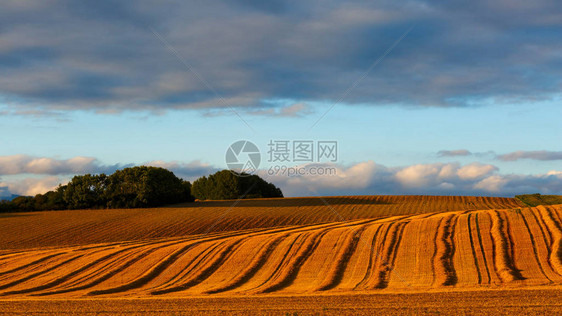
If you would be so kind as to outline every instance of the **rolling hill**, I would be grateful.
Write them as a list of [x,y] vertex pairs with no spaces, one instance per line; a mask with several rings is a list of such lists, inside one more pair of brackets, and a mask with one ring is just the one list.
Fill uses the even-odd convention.
[[[8,250],[0,257],[0,295],[11,296],[25,295],[67,297],[112,296],[147,296],[238,295],[280,293],[292,294],[368,292],[386,290],[414,291],[440,288],[521,287],[562,284],[561,206],[478,210],[472,209],[436,212],[436,208],[458,208],[463,198],[440,198],[426,199],[422,204],[425,208],[410,207],[410,214],[383,216],[390,204],[377,204],[385,199],[369,199],[377,202],[357,216],[366,218],[347,221],[335,221],[319,215],[318,205],[305,205],[307,216],[286,220],[290,225],[263,224],[228,226],[199,235],[187,229],[183,236],[137,239],[74,246]],[[248,201],[237,213],[224,216],[240,222],[239,214],[252,214],[252,208],[271,201]],[[123,222],[124,228],[113,228],[115,233],[104,233],[108,240],[122,235],[121,230],[134,229],[134,222],[117,217],[113,220]],[[346,198],[340,198],[340,213],[355,204],[345,204]],[[512,200],[486,201],[490,206],[500,202],[509,205]],[[398,200],[409,202],[409,197],[393,197],[394,204]],[[223,202],[212,202],[209,208],[221,207]],[[381,214],[372,211],[382,205]],[[303,200],[294,199],[295,204],[303,204]],[[44,242],[50,245],[58,237]],[[369,219],[367,212],[373,212]]]
[[365,197],[302,198],[270,200],[216,201],[157,209],[95,210],[6,214],[0,217],[2,240],[0,256],[0,312],[53,313],[140,313],[163,314],[178,313],[223,314],[226,310],[233,313],[330,312],[342,314],[370,314],[375,310],[382,314],[435,312],[538,313],[562,310],[559,299],[562,288],[562,205],[525,207],[518,200],[502,198],[403,196],[371,196]]
[[363,219],[381,218],[391,216],[450,211],[488,209],[501,209],[525,206],[520,200],[509,198],[449,196],[344,196],[336,197],[261,199],[233,201],[214,201],[190,203],[163,208],[78,210],[0,214],[0,250],[50,247],[59,246],[84,245],[96,243],[142,240],[154,238],[173,237],[250,229],[326,223]]

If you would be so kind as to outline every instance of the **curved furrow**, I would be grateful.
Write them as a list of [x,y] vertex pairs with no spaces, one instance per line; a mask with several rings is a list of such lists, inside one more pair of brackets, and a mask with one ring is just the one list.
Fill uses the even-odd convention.
[[399,249],[396,254],[395,263],[393,267],[393,272],[390,276],[388,287],[397,288],[408,288],[420,286],[428,287],[433,284],[434,274],[433,270],[435,265],[433,263],[435,248],[434,242],[435,238],[434,234],[438,229],[441,219],[435,216],[424,219],[418,218],[413,218],[409,220],[409,224],[404,227],[403,236]]
[[33,269],[38,266],[46,263],[44,262],[54,258],[66,253],[56,253],[54,254],[50,254],[31,262],[14,268],[0,273],[0,277],[6,275],[8,276],[13,273],[18,272],[25,269]]
[[[48,289],[54,287],[63,283],[75,276],[99,264],[111,259],[115,256],[130,250],[129,248],[116,251],[103,256],[81,267],[63,275],[51,281],[41,285],[25,289],[7,292],[5,293],[6,295],[17,294],[22,294],[40,291]],[[137,248],[136,246],[132,248]]]
[[[43,275],[51,272],[61,267],[65,267],[68,264],[86,255],[84,254],[80,254],[74,256],[59,263],[55,265],[38,272],[30,274],[24,277],[18,279],[14,281],[1,285],[0,286],[0,290],[6,289],[20,284],[27,281],[34,279]],[[5,292],[0,295],[9,295]]]
[[198,271],[186,281],[179,285],[151,292],[151,294],[156,295],[169,293],[181,291],[188,289],[198,284],[207,278],[213,273],[225,262],[227,258],[233,254],[240,245],[246,238],[242,238],[232,242],[223,249],[216,255],[212,257],[209,263],[203,264],[199,271]]
[[[108,294],[122,292],[142,287],[149,283],[152,283],[155,278],[158,277],[187,252],[201,243],[220,240],[227,240],[234,237],[248,235],[244,232],[232,233],[220,234],[215,237],[210,237],[203,240],[189,240],[192,242],[184,247],[168,255],[139,277],[124,284],[112,287],[108,289],[103,289],[92,291],[89,295],[95,295]],[[160,288],[166,284],[178,281],[178,279],[183,279],[192,270],[187,270],[187,272],[181,272],[164,283],[159,286]],[[274,231],[288,231],[302,229],[312,229],[305,227],[290,227],[288,228],[277,229]],[[270,234],[270,230],[257,230],[251,235]],[[186,266],[192,266],[192,269],[196,267],[198,261],[193,261]],[[194,260],[201,260],[200,253]],[[209,256],[209,251],[203,253]],[[207,259],[206,255],[204,259]],[[153,290],[157,292],[159,290]],[[110,278],[113,274],[109,276]]]
[[390,275],[393,270],[395,262],[396,255],[402,238],[402,234],[406,225],[409,222],[400,222],[393,227],[395,228],[391,234],[391,239],[387,246],[383,250],[383,258],[379,262],[377,281],[375,285],[371,288],[378,289],[382,289],[387,287],[390,277]]
[[[207,249],[207,250],[199,254],[194,258],[185,258],[192,261],[183,264],[180,272],[173,277],[168,279],[165,283],[162,283],[155,287],[149,289],[149,292],[154,292],[159,293],[160,290],[170,287],[170,284],[185,282],[183,280],[190,277],[194,269],[196,269],[203,264],[202,262],[210,259],[214,254]],[[271,229],[255,232],[247,237],[264,237],[275,238],[275,234],[303,234],[304,232],[313,231],[320,229],[339,227],[345,225],[340,223],[330,223],[326,224],[323,224],[311,226],[306,226],[288,227]],[[357,221],[356,225],[357,225],[370,221],[368,220]],[[151,282],[155,284],[159,282]],[[214,248],[209,249],[214,251]],[[235,260],[238,257],[234,256]],[[176,265],[181,263],[177,262]],[[178,266],[176,270],[180,267]]]
[[355,250],[350,258],[341,281],[336,290],[350,291],[356,288],[358,284],[362,281],[366,273],[370,266],[372,247],[373,240],[380,229],[381,224],[375,223],[372,223],[365,225],[365,229],[357,245]]
[[110,288],[106,289],[92,291],[87,294],[89,295],[97,295],[117,293],[139,288],[141,287],[159,275],[171,264],[180,256],[192,248],[194,244],[198,244],[198,242],[189,242],[188,244],[173,252],[167,255],[151,268],[144,273],[139,277],[125,284]]
[[476,269],[477,272],[478,284],[482,284],[482,275],[481,268],[478,263],[479,262],[477,253],[476,248],[476,246],[473,235],[475,230],[472,227],[471,220],[472,222],[472,217],[473,213],[469,213],[467,217],[467,225],[468,229],[467,234],[468,234],[470,243],[472,256],[474,261],[474,265]]
[[367,227],[364,225],[357,229],[353,229],[348,232],[345,238],[344,245],[341,247],[335,263],[333,267],[329,271],[328,275],[320,285],[316,291],[324,291],[329,290],[335,287],[342,281],[344,273],[346,269],[351,257],[354,253],[356,249],[362,234]]
[[312,233],[310,232],[302,232],[304,233],[291,234],[287,237],[288,245],[284,245],[284,248],[280,246],[274,250],[275,254],[272,261],[270,269],[266,269],[262,274],[260,279],[256,280],[257,285],[253,285],[249,288],[244,289],[245,292],[254,293],[259,293],[261,289],[266,287],[268,283],[280,277],[285,269],[291,262],[290,258],[296,256],[307,239]]
[[289,263],[280,273],[277,278],[268,283],[265,288],[261,289],[258,293],[268,293],[278,291],[290,285],[294,280],[296,278],[301,266],[308,258],[317,247],[320,239],[328,232],[328,228],[320,231],[312,233],[304,244],[300,247],[299,251],[295,256],[290,258]]
[[182,256],[175,262],[166,269],[169,270],[175,275],[165,278],[165,276],[161,277],[162,281],[156,279],[150,282],[156,284],[152,286],[147,286],[146,291],[152,294],[164,294],[159,292],[172,288],[177,287],[177,284],[187,283],[192,277],[193,275],[198,273],[197,271],[210,262],[225,249],[230,245],[230,240],[221,240],[214,243],[209,246],[201,245],[202,250],[195,248]]
[[[387,288],[390,274],[394,267],[394,261],[399,244],[402,237],[402,233],[407,222],[397,222],[399,221],[389,223],[383,237],[380,241],[379,250],[374,252],[372,261],[369,269],[364,279],[357,287],[369,290]],[[375,241],[374,239],[373,248],[375,247]]]
[[52,254],[52,251],[41,249],[29,249],[27,250],[16,251],[10,250],[4,250],[4,254],[0,260],[0,275],[13,268],[9,267],[14,266],[19,267],[23,265],[26,265],[36,260],[39,255],[47,255]]
[[243,284],[247,282],[262,268],[270,257],[274,250],[283,240],[287,238],[288,234],[285,234],[267,241],[259,250],[257,254],[252,261],[246,268],[227,283],[227,284],[207,290],[205,293],[208,294],[214,294],[228,291],[233,290],[239,287]]
[[[139,244],[122,250],[122,254],[113,257],[99,265],[94,269],[90,269],[89,273],[84,273],[80,276],[72,279],[72,281],[66,282],[60,289],[52,289],[47,292],[32,294],[34,296],[43,296],[50,295],[73,292],[90,288],[95,286],[105,281],[123,271],[135,263],[153,253],[163,247],[168,247],[186,242],[182,240],[173,240],[168,242],[164,242],[160,241],[156,242],[151,242]],[[138,248],[147,248],[136,251]]]
[[[387,236],[390,229],[394,224],[392,223],[386,225],[382,224],[378,226],[376,231],[371,242],[371,247],[370,251],[369,262],[365,275],[361,281],[356,285],[354,289],[363,289],[371,278],[372,279],[376,269],[377,262],[382,252],[382,249]],[[382,238],[379,237],[382,236]]]
[[283,289],[284,292],[299,293],[311,293],[318,289],[323,280],[332,273],[333,263],[337,261],[339,253],[346,240],[347,233],[356,228],[346,225],[339,228],[329,230],[323,237],[319,239],[314,251],[310,255],[301,265],[297,276],[290,285]]
[[108,272],[102,273],[96,277],[92,280],[82,285],[77,285],[73,287],[64,288],[59,290],[52,291],[36,294],[33,295],[40,296],[45,296],[66,293],[89,289],[99,284],[120,273],[136,262],[149,255],[158,249],[154,247],[142,252],[133,258],[125,262],[119,266],[113,269]]
[[[479,257],[482,257],[482,261],[485,268],[486,272],[487,279],[486,284],[491,284],[493,280],[491,272],[490,273],[492,263],[488,261],[488,257],[486,254],[486,249],[484,246],[483,238],[489,236],[488,233],[485,237],[481,231],[481,224],[479,219],[479,215],[484,213],[476,212],[475,217],[474,224],[476,228],[475,232],[478,240],[478,247],[480,251],[478,253]],[[487,213],[485,214],[489,217]],[[494,278],[496,277],[494,274]]]
[[489,212],[492,220],[491,235],[493,241],[494,257],[495,268],[499,276],[503,282],[510,282],[524,279],[518,269],[516,268],[512,253],[512,243],[506,232],[506,221],[497,210]]
[[447,286],[456,285],[458,278],[455,269],[454,270],[453,256],[455,252],[454,237],[455,228],[457,216],[455,214],[451,214],[442,219],[437,231],[436,242],[436,254],[434,262],[435,280],[434,285]]
[[[531,244],[533,253],[533,258],[537,268],[542,276],[547,279],[548,283],[553,283],[553,280],[549,276],[545,268],[541,259],[540,250],[538,243],[540,242],[539,238],[535,237],[535,233],[533,231],[529,222],[525,217],[521,209],[517,209],[518,216],[524,224],[525,230],[527,232],[526,236]],[[535,270],[537,269],[532,269]]]
[[[124,261],[135,255],[138,248],[144,247],[144,245],[136,245],[138,246],[133,246],[115,253],[115,255],[104,260],[100,260],[97,264],[89,264],[89,268],[84,269],[79,273],[74,275],[63,283],[56,287],[72,287],[90,280],[94,278],[95,279],[97,275],[101,274],[105,271],[111,271],[114,267],[119,265]],[[52,291],[56,289],[48,289]]]
[[209,245],[205,243],[194,245],[192,249],[180,257],[166,268],[166,274],[173,274],[172,277],[162,274],[150,281],[150,283],[156,284],[152,286],[147,286],[146,291],[151,292],[157,292],[161,289],[169,288],[174,286],[174,284],[181,282],[190,277],[188,276],[196,270],[198,266],[210,260],[217,253],[224,248],[227,241],[223,240],[220,240]]
[[298,252],[302,244],[310,234],[310,232],[303,232],[301,233],[289,234],[280,244],[279,246],[273,249],[273,252],[270,256],[268,262],[262,269],[258,270],[254,277],[252,278],[252,282],[244,283],[237,288],[237,292],[252,293],[257,293],[262,288],[271,280],[277,278],[281,273],[285,266],[289,265],[289,259]]
[[552,267],[558,274],[562,275],[562,231],[561,226],[559,221],[557,221],[551,212],[551,209],[543,206],[538,206],[537,208],[545,224],[550,232],[552,237],[552,241],[550,249],[550,262]]

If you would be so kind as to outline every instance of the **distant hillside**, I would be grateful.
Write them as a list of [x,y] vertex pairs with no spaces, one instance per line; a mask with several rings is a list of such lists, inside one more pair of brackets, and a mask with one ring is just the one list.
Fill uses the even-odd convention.
[[162,208],[108,209],[51,211],[5,214],[0,214],[0,251],[7,249],[45,247],[139,240],[150,238],[177,237],[193,235],[288,226],[317,224],[350,220],[381,218],[440,212],[475,210],[523,208],[525,205],[515,198],[451,196],[340,196],[335,197],[275,198],[232,201],[210,201],[186,203]]
[[[165,298],[216,296],[228,301],[251,295],[273,294],[279,297],[316,294],[328,296],[374,293],[436,292],[457,290],[458,296],[464,300],[470,289],[493,289],[489,297],[497,296],[497,289],[522,289],[544,285],[559,293],[562,285],[562,267],[560,255],[562,205],[529,208],[519,206],[514,209],[465,210],[397,216],[382,218],[232,231],[222,231],[194,236],[156,239],[145,233],[143,240],[75,247],[26,249],[0,252],[0,297],[24,306],[34,299],[59,301],[64,308],[68,299],[127,299],[140,297]],[[135,222],[120,218],[110,222],[95,220],[75,229],[57,229],[60,239],[79,235],[97,226],[109,228],[101,236],[110,236],[119,232],[119,224],[133,231]],[[419,206],[431,201],[432,207],[461,202],[461,198],[417,197],[423,203],[411,204],[410,210],[417,211]],[[1,218],[0,221],[15,219],[11,225],[2,226],[16,234],[23,229],[21,224],[32,219],[36,214]],[[297,217],[302,218],[319,206],[313,199],[292,200],[305,205]],[[369,197],[354,200],[342,198],[338,200],[351,208],[361,206]],[[32,227],[39,242],[50,227],[43,223]],[[380,197],[387,203],[410,202],[408,197]],[[237,216],[230,218],[233,225],[240,227],[251,219]],[[543,298],[538,297],[531,301],[534,305],[544,304]],[[355,300],[351,299],[344,306],[355,309]],[[398,303],[393,313],[403,312],[402,303]],[[72,221],[77,213],[69,210],[67,219]],[[549,304],[540,315],[551,314]],[[498,307],[493,306],[488,312],[492,315]],[[250,205],[245,212],[255,212]],[[520,309],[511,314],[526,310],[520,304]],[[106,304],[98,303],[107,311]],[[262,216],[253,220],[268,219]]]
[[543,195],[536,193],[537,194],[532,194],[518,195],[514,197],[518,199],[527,205],[533,207],[540,205],[553,205],[562,204],[562,195]]

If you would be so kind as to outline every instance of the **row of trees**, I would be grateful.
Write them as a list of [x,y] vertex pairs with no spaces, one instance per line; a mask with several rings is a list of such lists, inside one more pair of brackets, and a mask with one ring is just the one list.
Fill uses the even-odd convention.
[[59,186],[56,190],[30,197],[22,196],[16,198],[11,201],[0,204],[0,210],[25,211],[97,208],[127,208],[150,207],[182,202],[193,201],[191,193],[191,184],[177,177],[170,171],[163,168],[142,166],[119,170],[108,176],[104,174],[94,175],[88,174],[74,177],[67,185]]
[[39,194],[34,197],[21,196],[9,201],[0,201],[0,212],[15,211],[30,211],[76,209],[107,208],[130,208],[151,207],[192,201],[196,198],[200,200],[208,200],[250,198],[283,197],[281,190],[273,185],[254,175],[237,176],[226,170],[220,171],[210,176],[197,179],[193,184],[177,177],[170,171],[163,168],[141,166],[119,170],[109,176],[104,174],[94,175],[89,174],[73,177],[70,182],[44,194]]

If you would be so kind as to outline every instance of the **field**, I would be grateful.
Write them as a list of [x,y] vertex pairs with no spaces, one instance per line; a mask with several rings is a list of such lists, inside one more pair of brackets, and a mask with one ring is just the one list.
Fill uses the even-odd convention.
[[350,307],[360,314],[375,309],[381,313],[452,312],[455,306],[466,312],[528,312],[561,311],[562,277],[562,205],[527,207],[516,199],[502,198],[410,196],[365,196],[357,197],[304,198],[242,201],[233,206],[231,201],[204,202],[159,209],[65,211],[17,214],[5,214],[1,217],[0,288],[0,311],[38,313],[43,308],[54,311],[99,312],[241,312],[258,309],[262,312],[339,312]]
[[27,213],[0,213],[0,224],[6,228],[0,230],[0,249],[9,249],[72,245],[83,245],[95,243],[140,240],[151,238],[172,237],[247,229],[324,223],[357,219],[378,218],[396,215],[406,215],[430,212],[455,211],[461,210],[521,207],[526,206],[518,200],[506,198],[472,197],[406,196],[351,196],[347,197],[302,198],[242,200],[237,203],[230,201],[199,202],[165,208],[109,210],[59,211]]

